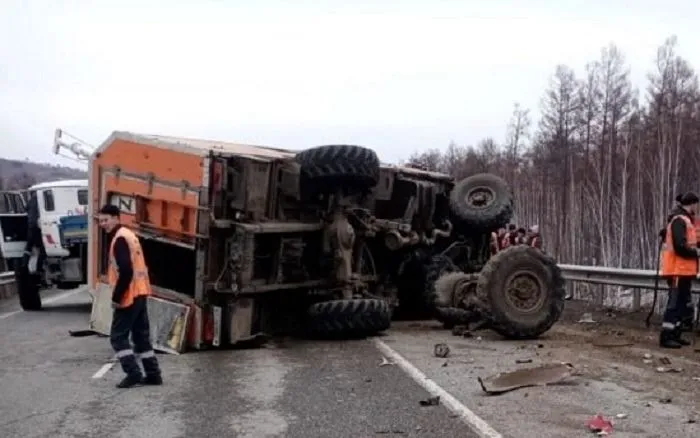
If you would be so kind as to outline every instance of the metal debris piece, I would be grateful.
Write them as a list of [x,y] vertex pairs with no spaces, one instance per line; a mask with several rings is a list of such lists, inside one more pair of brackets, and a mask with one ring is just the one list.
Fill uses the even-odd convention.
[[490,395],[500,394],[521,388],[535,386],[543,386],[556,383],[573,375],[574,371],[573,365],[569,363],[551,363],[531,368],[527,368],[505,373],[501,373],[484,378],[478,377],[477,378],[484,392]]
[[662,404],[668,404],[672,403],[672,398],[668,397],[658,400]]
[[700,381],[700,377],[692,377],[692,380],[695,381]]
[[605,418],[601,414],[597,414],[586,421],[585,425],[591,432],[595,432],[599,435],[609,435],[613,430],[613,426],[611,421]]
[[584,313],[578,322],[579,323],[595,323],[598,322],[594,320],[592,314],[593,313],[588,312],[586,313]]
[[394,362],[387,359],[386,357],[382,356],[382,360],[380,364],[379,365],[380,367],[390,365],[395,365],[395,363]]
[[613,336],[607,336],[599,337],[593,340],[592,343],[593,346],[602,347],[616,347],[631,346],[635,344],[630,340],[622,339],[618,334]]
[[678,373],[682,372],[682,368],[668,367],[657,367],[656,370],[657,372],[662,373]]
[[515,360],[516,364],[522,364],[531,363],[534,361],[531,359],[517,359]]
[[420,400],[419,403],[422,406],[436,406],[440,404],[440,396],[433,396],[435,397],[430,397],[424,400]]
[[652,359],[653,356],[649,353],[645,353],[643,357],[645,358],[643,359]]
[[444,358],[448,357],[450,353],[450,349],[448,345],[444,343],[439,343],[434,345],[434,355],[435,357]]
[[618,413],[620,414],[616,414],[616,418],[619,419],[623,419],[627,418],[628,414],[622,413]]

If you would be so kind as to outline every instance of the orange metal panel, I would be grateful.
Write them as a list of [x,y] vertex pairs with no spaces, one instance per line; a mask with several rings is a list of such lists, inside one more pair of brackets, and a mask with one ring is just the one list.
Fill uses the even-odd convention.
[[[90,192],[93,199],[94,211],[91,212],[92,220],[96,221],[96,215],[102,205],[109,201],[108,197],[111,191],[143,200],[140,213],[145,213],[148,219],[146,226],[136,225],[137,217],[126,214],[122,214],[122,223],[135,229],[143,228],[167,238],[176,238],[184,235],[194,238],[196,227],[198,195],[189,190],[183,195],[182,188],[158,184],[158,181],[179,185],[185,181],[193,188],[201,187],[204,175],[202,164],[205,158],[196,154],[127,141],[117,138],[93,159]],[[100,245],[100,229],[95,225],[90,241],[95,257],[88,261],[93,267],[94,276],[89,281],[92,288],[96,287],[100,276],[98,269],[101,251],[106,251]],[[157,181],[152,184],[149,194],[149,183],[145,180],[138,180],[125,175],[116,176],[112,171],[116,166],[123,173],[142,175],[144,179],[151,173]]]
[[167,149],[116,139],[111,145],[104,150],[96,160],[97,165],[107,168],[117,165],[124,171],[145,174],[151,172],[159,179],[178,183],[184,180],[194,187],[200,186],[202,179],[202,166],[204,157],[175,150]]

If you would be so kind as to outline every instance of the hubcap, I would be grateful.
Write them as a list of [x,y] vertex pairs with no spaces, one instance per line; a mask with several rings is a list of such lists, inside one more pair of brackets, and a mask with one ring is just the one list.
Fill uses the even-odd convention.
[[495,197],[495,193],[490,188],[481,186],[480,187],[476,187],[470,190],[469,191],[466,196],[466,201],[469,206],[476,208],[485,208],[491,205],[494,201]]
[[522,313],[529,313],[537,311],[543,305],[545,298],[544,288],[541,282],[536,276],[529,272],[525,271],[520,271],[510,276],[506,284],[506,289],[505,298],[510,306]]

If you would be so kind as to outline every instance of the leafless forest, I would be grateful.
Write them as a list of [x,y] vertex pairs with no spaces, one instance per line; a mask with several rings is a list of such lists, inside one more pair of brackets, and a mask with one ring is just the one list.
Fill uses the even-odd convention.
[[464,147],[452,143],[444,153],[436,150],[413,154],[408,161],[433,169],[448,172],[459,178],[478,172],[493,172],[506,178],[514,189],[516,200],[516,222],[521,225],[539,224],[546,250],[556,256],[560,262],[650,269],[655,262],[658,240],[657,235],[677,193],[700,188],[700,93],[697,76],[691,66],[677,52],[677,40],[672,36],[659,47],[644,90],[635,89],[630,82],[630,69],[621,50],[612,44],[602,49],[600,59],[589,62],[578,76],[570,66],[557,65],[541,103],[541,119],[537,125],[532,124],[529,110],[516,104],[508,128],[506,139],[502,145],[488,137],[477,145]]

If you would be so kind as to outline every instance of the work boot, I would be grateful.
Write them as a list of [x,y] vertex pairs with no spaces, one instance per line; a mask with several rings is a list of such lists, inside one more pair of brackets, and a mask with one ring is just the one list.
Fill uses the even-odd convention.
[[142,384],[147,385],[149,385],[158,386],[163,384],[162,376],[160,375],[146,375],[142,380]]
[[667,330],[662,330],[660,335],[659,342],[660,347],[664,348],[675,349],[680,349],[683,345],[677,340],[673,331]]
[[683,332],[681,328],[677,328],[675,332],[675,340],[682,346],[688,346],[692,343],[682,338],[682,334]]
[[143,377],[139,375],[128,375],[120,381],[116,386],[117,388],[124,389],[133,387],[138,385],[143,384]]

